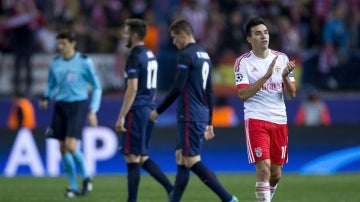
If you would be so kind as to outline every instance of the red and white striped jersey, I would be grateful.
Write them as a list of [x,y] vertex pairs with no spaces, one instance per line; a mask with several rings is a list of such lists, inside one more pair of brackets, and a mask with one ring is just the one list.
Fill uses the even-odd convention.
[[[261,88],[257,93],[244,102],[244,118],[245,120],[250,118],[268,121],[279,124],[283,124],[287,123],[286,107],[284,102],[282,73],[289,60],[286,54],[269,49],[269,55],[265,58],[260,58],[254,55],[252,51],[244,54],[238,58],[235,63],[234,68],[236,87],[239,89],[245,87],[254,83],[264,76],[268,69],[274,57],[278,56],[274,67],[274,71],[272,75]],[[296,82],[295,81],[292,71],[289,75],[289,77],[292,82]]]

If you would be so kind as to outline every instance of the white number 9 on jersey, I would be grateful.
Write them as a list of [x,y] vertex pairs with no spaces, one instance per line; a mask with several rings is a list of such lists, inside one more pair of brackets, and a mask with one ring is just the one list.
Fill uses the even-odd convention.
[[206,88],[207,81],[209,74],[209,67],[210,69],[209,64],[208,62],[204,62],[202,66],[202,70],[203,86],[204,91]]

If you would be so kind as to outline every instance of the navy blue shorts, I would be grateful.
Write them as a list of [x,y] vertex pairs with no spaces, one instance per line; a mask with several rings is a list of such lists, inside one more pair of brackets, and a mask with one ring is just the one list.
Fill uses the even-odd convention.
[[149,117],[151,112],[153,108],[149,106],[144,106],[134,109],[130,110],[125,119],[125,123],[124,127],[125,127],[127,131],[121,134],[120,148],[120,152],[124,154],[147,155],[148,153],[152,131],[154,127],[154,122],[151,121]]
[[182,149],[182,155],[185,156],[195,156],[200,155],[201,150],[201,146],[204,139],[204,134],[207,124],[207,122],[178,122],[178,132],[176,142],[176,149]]
[[51,127],[53,135],[49,136],[60,140],[64,140],[66,136],[67,137],[73,137],[79,139],[81,139],[82,134],[82,130],[85,124],[86,115],[87,111],[87,101],[65,102],[59,101],[55,103],[55,105],[52,120]]

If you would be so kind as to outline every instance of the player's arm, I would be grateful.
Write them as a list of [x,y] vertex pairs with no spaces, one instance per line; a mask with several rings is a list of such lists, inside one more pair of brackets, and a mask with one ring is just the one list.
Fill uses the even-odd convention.
[[52,66],[52,64],[51,64],[49,69],[48,76],[47,86],[45,91],[40,101],[39,102],[39,108],[42,109],[46,109],[48,107],[48,103],[52,96],[54,90],[55,90],[57,83],[56,85],[56,80],[54,74]]
[[117,132],[125,132],[126,130],[124,126],[126,116],[130,110],[133,103],[135,99],[138,88],[138,78],[129,78],[127,81],[127,88],[123,99],[123,103],[119,113],[117,121],[115,125],[115,128]]
[[295,67],[295,62],[293,61],[289,61],[288,60],[287,65],[284,69],[282,75],[284,87],[284,94],[288,99],[292,99],[295,98],[296,94],[296,88],[293,74],[292,72]]
[[96,69],[93,62],[90,58],[86,58],[87,71],[87,75],[86,77],[88,81],[92,87],[91,99],[88,116],[88,121],[90,126],[95,127],[98,125],[98,122],[96,114],[98,111],[100,107],[102,92],[102,88],[96,73]]
[[87,58],[87,79],[91,86],[92,87],[91,100],[89,108],[91,113],[97,113],[100,107],[102,92],[102,88],[100,82],[96,73],[96,69],[94,64],[90,58]]
[[266,82],[272,75],[275,63],[276,63],[277,55],[273,60],[264,76],[262,77],[254,83],[250,85],[247,85],[238,89],[238,96],[242,101],[246,101],[247,100],[252,96],[257,93]]
[[129,112],[134,101],[138,90],[138,83],[139,79],[138,79],[140,71],[140,65],[138,57],[134,54],[130,54],[126,65],[127,83],[127,87],[124,96],[122,106],[119,113],[117,120],[115,124],[115,130],[118,132],[125,132],[126,128],[124,127],[125,119],[125,118]]
[[189,71],[188,69],[183,69],[179,68],[176,75],[175,79],[175,83],[173,87],[167,95],[161,104],[156,108],[156,112],[159,114],[160,114],[166,110],[176,99],[180,93],[184,88],[188,79],[188,75]]
[[208,124],[206,128],[204,136],[205,138],[205,140],[209,140],[213,138],[215,136],[212,124],[213,107],[214,103],[214,97],[212,85],[211,72],[209,72],[209,74],[206,86],[206,99],[207,105],[209,109],[209,117]]
[[163,112],[175,101],[178,96],[183,90],[185,86],[188,79],[190,69],[191,59],[185,56],[180,56],[179,58],[177,72],[175,78],[175,82],[174,86],[167,95],[163,101],[156,109],[152,111],[150,115],[150,120],[155,121],[157,117],[158,116]]

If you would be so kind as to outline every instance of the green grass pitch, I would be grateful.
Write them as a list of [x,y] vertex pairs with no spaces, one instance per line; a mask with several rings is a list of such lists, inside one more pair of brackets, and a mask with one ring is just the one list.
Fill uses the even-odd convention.
[[[65,199],[63,196],[67,182],[66,177],[47,178],[20,177],[10,178],[0,178],[0,202],[56,202],[60,201],[103,202],[126,202],[127,189],[126,175],[113,175],[111,176],[95,176],[94,181],[94,191],[87,196],[71,199]],[[278,187],[278,191],[273,199],[274,202],[360,202],[360,173],[329,175],[325,175],[305,176],[285,173]],[[229,191],[238,197],[241,202],[255,202],[254,195],[255,174],[226,174],[218,173],[218,178]],[[216,202],[220,201],[196,176],[192,174],[188,185],[183,196],[182,202]],[[167,198],[164,189],[158,184],[157,184],[149,175],[142,175],[139,189],[138,198],[138,202],[166,202]],[[171,180],[174,181],[174,175],[170,175]]]

